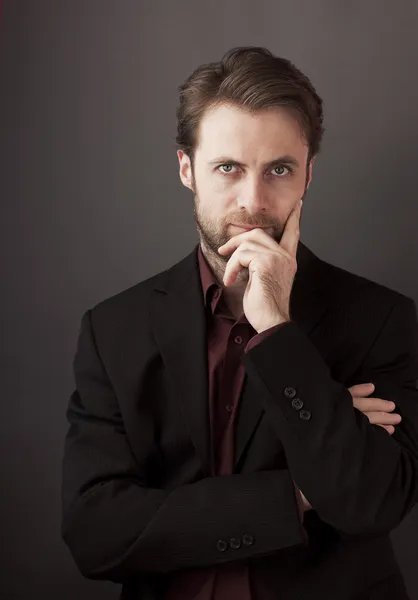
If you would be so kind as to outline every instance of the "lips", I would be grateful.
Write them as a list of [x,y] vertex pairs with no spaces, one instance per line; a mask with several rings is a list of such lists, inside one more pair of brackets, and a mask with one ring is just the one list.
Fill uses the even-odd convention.
[[255,225],[248,226],[250,225],[245,225],[231,224],[234,226],[239,228],[244,229],[248,231],[258,228],[263,229],[267,229],[268,227],[256,225],[254,226]]

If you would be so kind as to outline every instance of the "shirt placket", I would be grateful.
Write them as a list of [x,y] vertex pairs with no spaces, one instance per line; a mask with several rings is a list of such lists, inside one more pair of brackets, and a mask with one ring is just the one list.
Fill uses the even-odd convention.
[[228,475],[232,473],[233,467],[235,437],[234,433],[236,417],[238,411],[241,392],[245,374],[244,368],[241,362],[241,358],[244,352],[244,349],[249,337],[248,327],[243,323],[237,323],[232,326],[228,339],[222,375],[220,390],[220,408],[228,412],[228,420],[221,439],[221,446],[219,455],[218,470],[218,475]]

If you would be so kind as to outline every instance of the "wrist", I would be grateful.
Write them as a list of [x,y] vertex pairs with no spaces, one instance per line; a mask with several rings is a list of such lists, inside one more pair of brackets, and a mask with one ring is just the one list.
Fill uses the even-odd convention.
[[268,330],[283,324],[290,322],[290,318],[280,317],[279,318],[271,322],[264,324],[259,328],[257,329],[257,333],[262,333]]

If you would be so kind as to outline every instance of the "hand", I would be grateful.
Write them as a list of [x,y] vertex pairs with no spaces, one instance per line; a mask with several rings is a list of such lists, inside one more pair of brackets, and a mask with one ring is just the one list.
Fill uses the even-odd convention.
[[226,287],[234,284],[238,274],[242,268],[249,268],[249,280],[243,298],[243,310],[248,321],[258,333],[276,325],[290,320],[290,296],[297,268],[296,255],[300,234],[301,200],[296,204],[287,221],[280,244],[275,241],[267,232],[259,228],[235,236],[218,249],[219,254],[225,255],[232,254],[228,261],[224,275],[223,282]]
[[358,409],[368,417],[370,423],[376,424],[386,429],[391,436],[395,430],[394,425],[399,424],[403,418],[397,413],[390,414],[396,407],[393,402],[377,398],[366,398],[374,391],[375,387],[371,382],[366,384],[359,384],[348,388],[353,398],[354,407]]

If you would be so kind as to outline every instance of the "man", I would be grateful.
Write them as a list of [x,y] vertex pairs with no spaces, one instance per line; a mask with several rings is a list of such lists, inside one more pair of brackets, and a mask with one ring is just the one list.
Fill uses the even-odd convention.
[[199,67],[181,87],[177,139],[181,181],[195,194],[195,214],[200,243],[191,254],[175,266],[97,305],[83,316],[74,367],[76,386],[66,414],[71,425],[66,439],[63,468],[63,537],[83,575],[95,579],[106,579],[123,584],[122,599],[221,600],[408,598],[389,536],[418,501],[418,328],[415,305],[412,299],[320,260],[299,239],[301,211],[322,137],[322,103],[309,80],[294,65],[261,48],[232,49],[220,62]]

